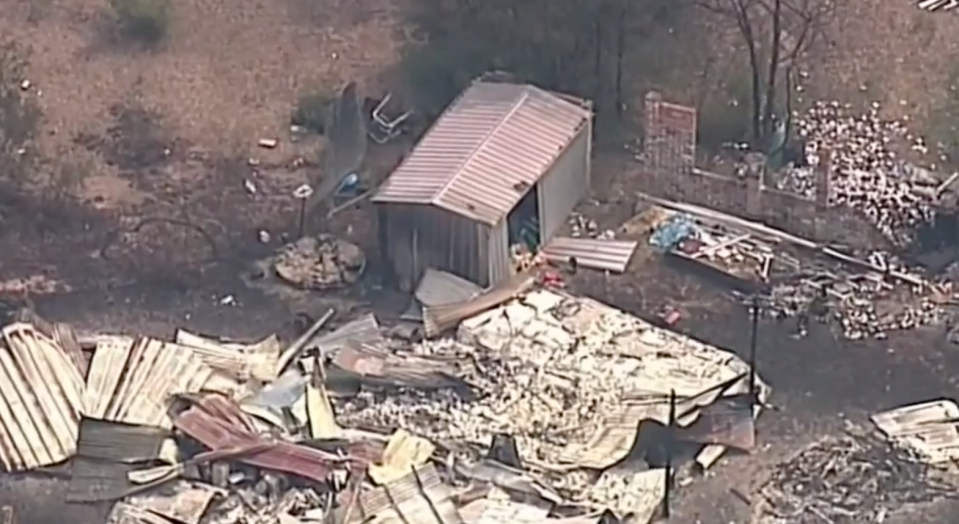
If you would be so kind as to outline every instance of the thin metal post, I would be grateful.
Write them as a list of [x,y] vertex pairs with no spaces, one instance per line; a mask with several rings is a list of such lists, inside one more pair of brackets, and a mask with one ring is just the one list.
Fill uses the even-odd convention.
[[665,444],[664,492],[662,512],[664,518],[669,519],[671,514],[670,500],[672,492],[673,460],[673,448],[675,440],[676,422],[676,391],[671,389],[669,399],[669,406],[667,432],[667,438]]
[[300,201],[300,205],[298,215],[297,235],[296,239],[303,238],[305,231],[305,224],[307,203],[313,192],[312,187],[306,184],[303,184],[294,191],[293,196]]
[[751,316],[751,334],[750,347],[749,364],[750,368],[749,373],[749,395],[752,403],[751,408],[756,402],[756,382],[757,378],[756,367],[758,331],[758,327],[760,314],[760,303],[759,298],[754,296],[752,299]]

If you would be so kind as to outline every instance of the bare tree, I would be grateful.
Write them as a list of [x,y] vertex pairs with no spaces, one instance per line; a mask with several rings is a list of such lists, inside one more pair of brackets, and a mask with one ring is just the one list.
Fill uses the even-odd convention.
[[750,71],[751,97],[751,136],[754,146],[763,146],[774,130],[774,118],[778,111],[779,92],[796,61],[811,47],[816,40],[824,36],[828,23],[835,13],[839,0],[698,0],[697,5],[703,9],[733,22],[742,38],[746,51]]

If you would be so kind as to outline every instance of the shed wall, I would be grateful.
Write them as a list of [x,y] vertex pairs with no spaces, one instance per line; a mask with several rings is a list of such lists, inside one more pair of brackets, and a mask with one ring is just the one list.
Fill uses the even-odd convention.
[[495,227],[490,230],[488,237],[488,249],[484,258],[488,261],[489,273],[489,281],[484,283],[483,286],[493,285],[511,276],[511,259],[509,250],[508,225],[507,219],[502,219]]
[[485,255],[488,248],[490,229],[484,225],[431,205],[409,204],[380,204],[378,212],[380,250],[388,266],[392,268],[398,287],[404,291],[412,292],[426,270],[430,267],[452,273],[485,286],[489,279],[489,267]]
[[541,232],[541,239],[545,243],[564,225],[570,213],[582,198],[588,194],[590,182],[590,161],[591,121],[587,121],[564,151],[542,177],[537,185],[539,200]]

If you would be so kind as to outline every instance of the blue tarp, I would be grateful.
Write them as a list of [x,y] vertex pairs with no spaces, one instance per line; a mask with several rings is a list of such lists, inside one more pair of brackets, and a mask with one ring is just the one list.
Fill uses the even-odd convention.
[[682,214],[677,214],[671,216],[658,226],[649,238],[649,244],[658,249],[664,251],[670,251],[680,243],[694,234],[696,227],[692,220],[688,215]]

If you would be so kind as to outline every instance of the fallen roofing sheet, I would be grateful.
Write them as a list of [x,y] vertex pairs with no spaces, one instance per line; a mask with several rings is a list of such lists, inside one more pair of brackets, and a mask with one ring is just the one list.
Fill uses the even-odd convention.
[[176,395],[199,392],[213,375],[213,369],[206,365],[191,348],[144,337],[133,342],[128,339],[116,338],[102,341],[98,345],[92,361],[87,379],[86,414],[93,418],[167,428],[173,427],[168,412],[168,402]]
[[175,343],[191,348],[201,361],[214,369],[229,372],[238,378],[244,380],[251,378],[265,382],[273,380],[277,377],[280,348],[279,340],[273,335],[253,344],[244,344],[228,342],[222,342],[178,329],[175,336]]
[[455,362],[445,361],[412,355],[396,355],[389,351],[368,345],[353,343],[336,354],[332,361],[333,366],[351,375],[363,384],[382,387],[406,387],[418,389],[433,389],[469,386],[458,377],[459,368]]
[[383,337],[380,325],[375,315],[371,313],[348,322],[329,332],[318,336],[307,343],[308,347],[315,347],[320,349],[325,355],[339,350],[350,342],[374,344],[382,341]]
[[537,276],[534,272],[523,272],[515,275],[469,300],[448,304],[425,307],[423,312],[424,322],[424,333],[428,336],[435,336],[458,325],[461,321],[503,304],[518,295],[532,288],[536,282]]
[[7,471],[21,471],[54,464],[69,458],[75,451],[80,415],[83,409],[83,380],[78,369],[67,354],[51,339],[29,324],[17,323],[5,327],[2,332],[5,344],[0,346],[0,460]]
[[160,457],[164,443],[171,433],[165,429],[87,418],[83,418],[80,423],[77,455],[88,458],[126,463],[153,460]]
[[450,273],[432,268],[428,268],[421,279],[408,308],[401,316],[402,319],[414,321],[423,321],[423,306],[432,307],[453,304],[468,301],[483,292],[483,288],[470,281]]
[[916,452],[930,463],[937,464],[959,461],[959,406],[952,400],[943,399],[902,407],[873,415],[871,420],[891,441]]
[[462,524],[463,520],[452,501],[452,491],[448,485],[443,482],[432,463],[420,468],[413,468],[410,473],[400,479],[383,486],[361,491],[355,498],[354,503],[345,505],[334,512],[334,522],[349,524],[368,521],[374,518],[378,524]]
[[578,266],[617,273],[624,273],[638,245],[638,241],[605,239],[561,237],[555,237],[541,251],[548,261],[561,264],[569,263],[571,259],[575,259]]
[[214,451],[232,448],[249,448],[258,450],[247,456],[241,456],[238,460],[257,467],[294,474],[320,482],[326,482],[335,465],[351,459],[282,440],[267,440],[259,434],[250,417],[241,411],[237,405],[222,396],[213,394],[206,396],[194,405],[176,417],[175,422],[176,428]]

